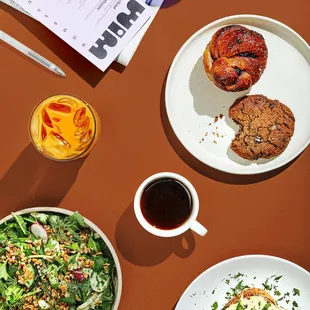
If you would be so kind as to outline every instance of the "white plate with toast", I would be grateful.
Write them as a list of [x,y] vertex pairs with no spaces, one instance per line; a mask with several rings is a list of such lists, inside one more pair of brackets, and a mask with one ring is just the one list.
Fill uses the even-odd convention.
[[[222,310],[232,297],[231,292],[231,288],[238,286],[247,286],[265,290],[278,304],[278,306],[288,310],[306,310],[310,309],[310,273],[299,266],[291,262],[277,257],[261,255],[249,255],[234,258],[224,261],[208,269],[194,280],[188,287],[183,294],[178,303],[175,310],[209,310],[213,309]],[[215,305],[219,306],[216,309]]]
[[[308,145],[310,141],[310,83],[310,46],[297,33],[282,23],[266,17],[251,15],[238,15],[224,18],[207,25],[196,33],[185,43],[176,56],[170,69],[166,86],[166,108],[169,120],[176,135],[185,148],[200,161],[216,169],[235,174],[256,174],[266,172],[283,166],[299,155]],[[289,107],[295,116],[295,130],[292,138],[288,146],[283,153],[273,159],[262,159],[251,161],[241,158],[230,149],[230,144],[239,128],[228,116],[229,107],[239,98],[247,94],[262,94],[271,99],[277,99]],[[213,34],[221,27],[233,24],[242,25],[263,35],[268,49],[268,59],[266,68],[259,81],[248,90],[240,92],[227,92],[218,88],[210,81],[205,72],[202,59],[203,53]]]

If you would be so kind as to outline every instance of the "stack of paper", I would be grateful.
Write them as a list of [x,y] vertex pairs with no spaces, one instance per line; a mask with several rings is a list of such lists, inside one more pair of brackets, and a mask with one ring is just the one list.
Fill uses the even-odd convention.
[[145,33],[155,17],[160,7],[164,0],[81,0],[77,1],[73,0],[68,0],[64,1],[60,0],[0,0],[1,1],[39,21],[60,37],[104,72],[114,59],[115,60],[125,66],[127,66],[139,45]]

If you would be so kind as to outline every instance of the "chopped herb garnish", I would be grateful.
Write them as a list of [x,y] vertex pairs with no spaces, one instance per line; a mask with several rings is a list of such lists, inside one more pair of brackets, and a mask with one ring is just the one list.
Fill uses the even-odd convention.
[[212,292],[213,295],[215,292],[215,288]]
[[281,301],[287,297],[291,296],[290,295],[290,294],[291,293],[287,292],[279,299],[277,300],[280,301]]
[[245,285],[243,285],[243,280],[239,281],[237,285],[236,284],[235,288],[231,288],[231,293],[225,294],[230,297],[230,298],[235,296],[239,294],[242,291],[247,288],[249,288],[249,286]]
[[293,296],[297,296],[296,295],[300,296],[300,292],[299,289],[294,288],[293,291]]
[[236,310],[244,310],[245,309],[242,304],[241,301],[240,299],[236,307]]
[[269,285],[268,283],[264,283],[262,284],[265,290],[271,291],[272,289],[272,285]]
[[243,290],[243,289],[248,287],[249,286],[244,286],[243,284],[243,280],[242,280],[239,282],[238,283],[235,288],[235,290]]
[[263,308],[262,310],[268,310],[271,306],[271,304],[267,303]]
[[232,296],[230,292],[226,292],[226,297],[224,297],[228,300],[231,299]]
[[211,305],[211,310],[217,310],[218,308],[218,302],[214,302],[212,306]]
[[296,301],[292,301],[294,302],[292,303],[294,307],[298,307],[298,305]]
[[277,282],[284,276],[279,276],[275,278],[274,281],[278,281]]
[[237,272],[239,273],[231,277],[234,279],[239,279],[237,278],[242,277],[245,275],[243,274],[239,272]]
[[229,285],[230,284],[230,280],[228,278],[227,280],[226,278],[225,283]]
[[272,283],[270,286],[268,283],[269,280],[273,277],[275,276],[272,276],[272,277],[265,279],[267,280],[263,283],[262,284],[265,290],[271,291],[273,287]]
[[274,293],[276,296],[281,296],[281,292],[280,292],[277,290],[275,290]]

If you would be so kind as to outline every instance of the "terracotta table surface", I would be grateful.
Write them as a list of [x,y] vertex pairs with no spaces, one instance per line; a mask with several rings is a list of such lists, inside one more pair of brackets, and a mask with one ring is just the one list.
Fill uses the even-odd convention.
[[[207,167],[196,160],[182,147],[172,132],[168,122],[164,106],[164,86],[168,69],[179,48],[195,31],[212,21],[225,16],[242,13],[250,13],[272,17],[285,23],[310,42],[309,0],[268,0],[241,2],[224,0],[219,3],[202,0],[182,0],[160,11],[130,64],[125,70],[114,64],[105,75],[40,24],[0,4],[0,28],[10,34],[60,66],[67,74],[67,79],[59,78],[25,58],[4,44],[0,43],[0,128],[1,138],[0,167],[0,216],[31,206],[56,206],[78,211],[98,225],[110,239],[118,253],[122,266],[124,285],[120,310],[172,310],[184,290],[195,277],[214,264],[231,257],[247,254],[268,254],[288,259],[310,271],[310,204],[309,195],[310,173],[310,148],[306,149],[297,159],[285,167],[262,175],[250,176],[239,176],[226,174]],[[41,157],[30,143],[27,128],[29,116],[35,104],[44,97],[61,92],[76,94],[91,103],[97,110],[102,122],[102,135],[96,147],[86,160],[67,163],[57,163]],[[201,202],[198,220],[209,228],[209,234],[203,238],[188,232],[178,238],[164,239],[155,237],[142,230],[134,218],[132,205],[133,197],[138,186],[148,176],[159,171],[171,171],[179,173],[188,178],[196,188]]]

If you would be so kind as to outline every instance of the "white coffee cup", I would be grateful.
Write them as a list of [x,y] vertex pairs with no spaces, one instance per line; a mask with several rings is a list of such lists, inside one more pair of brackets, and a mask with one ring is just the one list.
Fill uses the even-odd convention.
[[[199,199],[196,191],[192,184],[188,180],[182,176],[174,173],[168,172],[163,172],[152,175],[148,178],[141,184],[136,193],[134,201],[134,209],[137,219],[143,228],[152,234],[162,237],[173,237],[181,234],[190,229],[192,230],[201,236],[205,236],[207,232],[207,229],[199,223],[196,219],[198,215],[199,207]],[[163,179],[168,178],[177,180],[185,186],[188,190],[191,196],[192,204],[192,210],[190,215],[186,221],[182,225],[178,227],[173,229],[169,229],[165,230],[157,228],[151,225],[145,218],[142,213],[141,206],[141,198],[144,191],[148,186],[151,183],[159,179]]]

